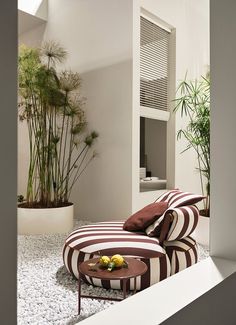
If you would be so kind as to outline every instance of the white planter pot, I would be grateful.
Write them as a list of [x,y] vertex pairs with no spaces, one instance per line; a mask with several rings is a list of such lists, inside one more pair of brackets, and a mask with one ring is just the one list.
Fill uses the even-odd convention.
[[200,244],[209,247],[209,217],[205,217],[200,215],[198,224],[195,230],[192,235],[192,237]]
[[18,234],[46,234],[65,233],[71,230],[73,227],[74,205],[70,205],[70,206],[55,208],[36,209],[30,208],[24,208],[18,207],[18,211],[17,215],[18,221]]

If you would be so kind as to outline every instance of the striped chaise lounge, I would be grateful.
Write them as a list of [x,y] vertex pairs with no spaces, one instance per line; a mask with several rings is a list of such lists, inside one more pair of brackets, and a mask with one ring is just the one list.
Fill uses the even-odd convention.
[[[197,246],[195,240],[189,236],[194,230],[197,224],[199,216],[198,210],[194,205],[175,207],[176,204],[170,204],[168,209],[155,225],[168,218],[169,225],[163,243],[156,237],[151,237],[146,235],[154,230],[155,224],[151,225],[145,232],[140,232],[136,233],[123,230],[124,221],[102,222],[83,226],[72,232],[66,239],[63,250],[63,257],[64,263],[68,271],[76,278],[78,278],[78,265],[83,261],[101,255],[107,255],[120,254],[127,257],[132,257],[140,259],[146,263],[148,267],[148,271],[142,276],[137,278],[137,289],[141,290],[150,286],[196,263],[198,258],[197,251]],[[107,288],[118,289],[122,289],[120,281],[116,280],[110,281],[104,281],[86,276],[83,279],[86,283]],[[129,290],[133,290],[133,278],[128,283]]]

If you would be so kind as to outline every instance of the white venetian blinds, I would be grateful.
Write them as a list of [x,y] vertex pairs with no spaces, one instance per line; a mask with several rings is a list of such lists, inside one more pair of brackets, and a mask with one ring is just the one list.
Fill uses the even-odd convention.
[[168,75],[169,69],[168,65],[169,57],[170,33],[147,19],[141,16],[141,27],[140,50],[140,105],[146,107],[163,110],[167,110],[168,106]]

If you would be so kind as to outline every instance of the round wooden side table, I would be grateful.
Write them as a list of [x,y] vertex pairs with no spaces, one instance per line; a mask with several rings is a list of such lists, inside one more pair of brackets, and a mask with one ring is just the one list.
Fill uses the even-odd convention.
[[81,275],[87,276],[103,280],[118,280],[122,281],[123,285],[122,284],[123,290],[123,299],[127,298],[126,297],[127,291],[127,281],[132,278],[134,278],[134,289],[133,293],[136,293],[136,283],[137,277],[143,275],[147,270],[147,265],[143,262],[134,258],[125,258],[126,262],[127,262],[128,266],[127,268],[116,268],[110,272],[106,269],[101,267],[97,267],[95,271],[92,267],[91,269],[91,264],[96,264],[99,260],[99,258],[94,258],[83,262],[79,265],[78,288],[78,315],[80,314],[81,306],[81,297],[95,299],[120,301],[122,299],[93,296],[81,295]]

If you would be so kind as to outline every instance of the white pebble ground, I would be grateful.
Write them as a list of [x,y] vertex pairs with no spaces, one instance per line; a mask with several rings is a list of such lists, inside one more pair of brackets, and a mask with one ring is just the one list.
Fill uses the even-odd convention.
[[[80,316],[77,315],[77,305],[78,301],[77,292],[77,281],[70,276],[63,265],[62,256],[62,247],[67,234],[58,235],[42,235],[18,236],[18,271],[17,275],[18,281],[18,325],[42,325],[46,324],[55,325],[72,325],[108,307],[116,302],[100,300],[82,299],[81,312]],[[113,297],[121,296],[121,292],[117,290],[108,290],[83,284],[82,289],[83,293],[88,295],[105,296]],[[208,257],[208,251],[204,248],[199,246],[200,259]],[[77,227],[86,223],[84,222],[79,222]]]

